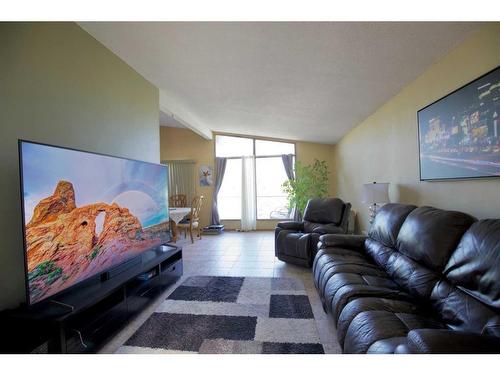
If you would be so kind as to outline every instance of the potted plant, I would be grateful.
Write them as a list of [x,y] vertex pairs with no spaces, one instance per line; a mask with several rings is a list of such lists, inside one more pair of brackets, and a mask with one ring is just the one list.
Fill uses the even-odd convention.
[[321,161],[315,159],[311,165],[303,165],[299,162],[295,162],[295,178],[292,180],[288,180],[282,184],[283,191],[287,194],[288,204],[288,208],[295,208],[302,216],[303,214],[308,200],[312,198],[322,198],[328,196],[328,167],[325,160]]

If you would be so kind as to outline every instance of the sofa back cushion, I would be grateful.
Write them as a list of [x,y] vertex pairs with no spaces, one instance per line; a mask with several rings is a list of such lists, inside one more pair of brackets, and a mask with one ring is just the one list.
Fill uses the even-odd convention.
[[425,300],[429,304],[428,300],[435,285],[440,280],[440,274],[422,266],[410,258],[394,249],[380,243],[369,238],[365,242],[365,247],[367,252],[376,263],[383,268],[390,277],[394,281],[404,290],[408,293],[422,300]]
[[338,225],[341,223],[345,207],[344,203],[341,199],[337,198],[314,198],[309,200],[305,209],[304,214],[304,220],[309,222],[325,224],[331,223]]
[[311,233],[317,228],[323,227],[324,224],[316,222],[303,221],[304,227],[304,233]]
[[398,251],[423,266],[437,272],[442,272],[452,253],[457,247],[463,235],[475,220],[472,216],[461,212],[443,210],[424,206],[413,210],[408,216],[402,226],[397,237],[397,247]]
[[430,207],[422,207],[410,210],[403,205],[391,205],[383,207],[377,215],[365,243],[366,251],[402,289],[421,301],[426,306],[433,309],[434,313],[451,329],[461,330],[500,337],[500,220],[476,220],[465,213],[441,210]]
[[387,247],[395,247],[398,234],[402,225],[406,218],[417,206],[394,203],[390,203],[381,207],[377,213],[375,218],[370,228],[368,236],[373,240],[378,242]]
[[365,245],[367,253],[374,259],[403,290],[430,305],[430,296],[435,286],[442,277],[442,271],[450,255],[454,251],[462,236],[475,219],[466,214],[441,210],[430,207],[419,207],[397,204],[388,204],[383,207],[377,215],[369,233],[369,237],[366,241]]
[[451,256],[447,264],[443,273],[449,281],[467,293],[473,296],[488,306],[496,309],[500,309],[500,219],[494,220],[489,219],[485,220],[481,220],[473,224],[463,237],[458,246]]
[[452,328],[474,332],[500,336],[500,220],[486,219],[474,223],[462,238],[457,248],[452,254],[444,269],[443,274],[446,279],[441,282],[434,288],[431,298],[436,309],[442,320]]
[[432,292],[431,297],[433,308],[440,320],[450,328],[456,330],[500,336],[498,315],[499,313],[481,302],[474,297],[464,292],[461,288],[457,287],[446,280],[440,280],[435,286]]

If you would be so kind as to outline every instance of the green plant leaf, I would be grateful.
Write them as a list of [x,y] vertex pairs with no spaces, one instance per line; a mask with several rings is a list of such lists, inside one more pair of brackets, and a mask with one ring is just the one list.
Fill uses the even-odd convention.
[[288,206],[289,208],[296,207],[302,215],[309,199],[314,198],[322,198],[328,196],[328,177],[329,173],[326,161],[322,161],[315,159],[311,165],[304,166],[299,162],[295,162],[295,179],[286,181],[282,186],[283,192],[287,194]]

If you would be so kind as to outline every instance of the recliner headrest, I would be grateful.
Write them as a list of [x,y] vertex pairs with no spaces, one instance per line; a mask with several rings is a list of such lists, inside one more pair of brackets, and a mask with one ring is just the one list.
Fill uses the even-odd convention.
[[409,214],[401,227],[397,239],[397,247],[399,251],[420,264],[425,266],[435,271],[441,272],[448,261],[450,256],[457,246],[462,236],[466,232],[476,219],[468,214],[456,211],[448,211],[430,207],[423,206],[414,210]]
[[345,206],[344,202],[338,198],[314,198],[309,200],[305,209],[304,216],[304,220],[307,221],[326,224],[329,223],[333,223],[338,226],[341,222]]
[[369,231],[369,237],[376,241],[377,241],[388,247],[394,248],[396,245],[397,237],[400,229],[407,216],[417,207],[413,205],[394,203],[388,203],[381,207],[377,213]]

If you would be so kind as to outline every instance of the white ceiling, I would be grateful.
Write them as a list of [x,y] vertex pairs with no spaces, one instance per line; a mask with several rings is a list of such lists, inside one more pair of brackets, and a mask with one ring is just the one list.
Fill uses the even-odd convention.
[[179,120],[174,117],[171,113],[167,113],[161,110],[160,109],[159,118],[159,124],[162,126],[180,128],[185,128],[186,126]]
[[82,27],[160,89],[160,108],[168,113],[173,113],[181,122],[201,134],[209,136],[210,130],[325,143],[335,143],[347,132],[362,121],[466,37],[479,24],[463,23],[328,22],[324,23],[296,22],[271,23],[145,22],[82,22]]

